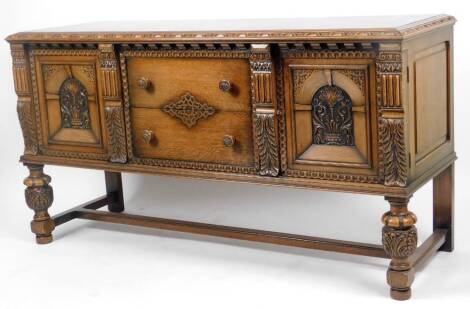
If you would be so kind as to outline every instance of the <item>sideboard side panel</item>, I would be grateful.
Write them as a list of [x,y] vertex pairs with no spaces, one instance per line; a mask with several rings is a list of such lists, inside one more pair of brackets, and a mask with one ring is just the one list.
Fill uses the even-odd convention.
[[410,178],[415,179],[421,176],[446,157],[452,154],[454,150],[453,127],[453,45],[452,28],[448,27],[403,43],[404,51],[408,55],[406,64],[408,73],[407,90],[407,95],[409,111],[408,118],[410,137]]

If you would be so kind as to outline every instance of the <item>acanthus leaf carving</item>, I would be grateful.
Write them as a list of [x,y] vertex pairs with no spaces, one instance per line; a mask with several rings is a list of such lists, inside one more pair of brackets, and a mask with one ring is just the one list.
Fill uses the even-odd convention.
[[19,99],[17,105],[17,112],[19,120],[23,135],[25,148],[24,153],[27,154],[36,154],[38,149],[34,139],[34,131],[32,115],[31,103],[30,99],[24,100]]
[[109,160],[112,162],[121,163],[125,163],[127,160],[126,137],[125,135],[124,122],[122,116],[122,110],[120,106],[105,106],[105,114],[106,124],[108,132],[109,138],[109,152],[108,150],[110,156]]
[[417,231],[415,226],[412,226],[406,229],[398,229],[392,228],[388,226],[384,226],[382,232],[382,241],[385,252],[391,257],[397,259],[402,259],[406,258],[410,256],[415,252],[417,245]]
[[274,124],[274,113],[257,113],[255,116],[255,139],[258,152],[258,156],[257,160],[259,165],[259,173],[262,175],[277,176],[279,172],[279,160],[278,155],[275,129]]
[[379,117],[379,149],[381,156],[382,165],[385,185],[390,186],[406,186],[407,178],[407,161],[406,148],[404,142],[404,120],[400,118],[396,119],[391,119]]

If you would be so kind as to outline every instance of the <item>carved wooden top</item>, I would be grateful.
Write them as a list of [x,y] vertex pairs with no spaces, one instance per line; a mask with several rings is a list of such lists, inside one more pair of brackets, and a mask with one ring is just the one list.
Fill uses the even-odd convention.
[[455,23],[455,18],[448,15],[413,15],[409,16],[391,16],[324,18],[273,19],[241,20],[199,20],[177,21],[147,21],[125,22],[102,22],[68,26],[18,33],[11,35],[6,39],[10,42],[156,42],[178,42],[185,41],[202,42],[245,41],[282,42],[304,40],[314,41],[325,40],[394,40],[408,38],[437,28]]

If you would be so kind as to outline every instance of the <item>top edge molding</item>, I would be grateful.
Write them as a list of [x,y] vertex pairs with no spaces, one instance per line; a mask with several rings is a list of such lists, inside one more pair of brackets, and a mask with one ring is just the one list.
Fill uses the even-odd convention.
[[229,31],[169,31],[109,32],[20,32],[9,36],[5,39],[11,43],[37,43],[41,42],[54,43],[69,43],[73,42],[86,43],[110,42],[115,43],[139,43],[162,42],[166,43],[217,42],[255,42],[278,43],[282,42],[317,41],[398,41],[416,36],[443,27],[453,25],[457,20],[451,15],[437,15],[432,17],[424,19],[395,28],[329,29],[313,30],[265,30]]

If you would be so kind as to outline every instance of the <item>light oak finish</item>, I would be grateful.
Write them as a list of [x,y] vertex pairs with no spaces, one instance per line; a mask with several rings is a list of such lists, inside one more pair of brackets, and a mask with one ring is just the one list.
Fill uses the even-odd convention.
[[[410,299],[415,272],[437,251],[453,251],[454,183],[453,81],[453,16],[439,15],[322,19],[173,22],[138,22],[134,24],[92,24],[14,34],[7,38],[11,45],[15,90],[18,96],[17,109],[25,146],[21,160],[31,172],[24,182],[26,203],[34,212],[31,228],[39,244],[51,243],[54,228],[74,219],[86,219],[290,246],[385,258],[390,259],[387,277],[391,297],[398,300]],[[253,183],[384,196],[391,208],[383,216],[382,245],[371,244],[142,216],[125,213],[121,172],[138,173]],[[106,195],[51,217],[48,210],[53,200],[51,178],[42,171],[45,164],[105,170]],[[433,179],[433,234],[418,247],[417,218],[408,205],[413,193]],[[108,205],[108,211],[97,210]]]

